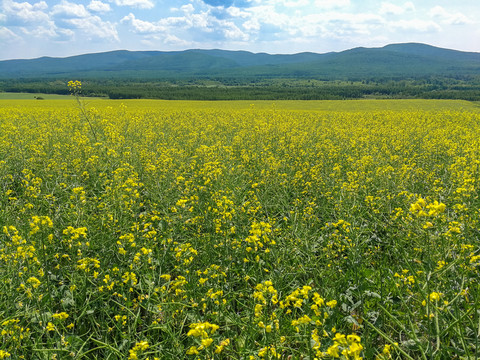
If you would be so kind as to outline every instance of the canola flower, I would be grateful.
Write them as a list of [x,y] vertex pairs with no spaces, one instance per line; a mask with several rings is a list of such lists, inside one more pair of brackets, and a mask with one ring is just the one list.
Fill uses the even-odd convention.
[[77,80],[72,80],[68,82],[67,85],[70,90],[70,91],[75,92],[80,91],[81,89],[82,84],[81,81]]
[[[28,358],[32,356],[155,359],[237,358],[256,359],[300,357],[342,359],[438,358],[465,357],[478,353],[478,326],[480,251],[478,240],[479,219],[480,117],[476,111],[333,111],[273,110],[265,105],[237,109],[198,103],[184,103],[183,111],[161,102],[98,102],[82,108],[48,101],[31,107],[17,106],[13,103],[0,107],[0,274],[0,358]],[[68,87],[78,96],[85,85],[73,80]]]

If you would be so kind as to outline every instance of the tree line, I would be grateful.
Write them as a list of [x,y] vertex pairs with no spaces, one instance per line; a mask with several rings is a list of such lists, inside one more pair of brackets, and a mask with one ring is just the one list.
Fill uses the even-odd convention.
[[[460,99],[472,101],[480,101],[480,79],[470,79],[433,78],[429,79],[394,80],[370,79],[359,81],[316,81],[292,79],[261,79],[245,81],[234,79],[220,81],[213,79],[195,81],[195,79],[184,80],[152,81],[118,80],[83,80],[82,94],[85,96],[102,97],[113,99],[154,99],[177,100],[333,100],[367,98],[414,98],[437,99]],[[66,84],[68,80],[43,81],[39,80],[2,80],[0,84],[0,91],[57,94],[70,94]]]

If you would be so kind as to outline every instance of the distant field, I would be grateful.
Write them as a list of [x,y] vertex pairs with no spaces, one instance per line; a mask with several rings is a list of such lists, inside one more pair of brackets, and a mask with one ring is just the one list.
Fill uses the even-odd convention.
[[4,92],[0,92],[0,100],[27,100],[29,99],[36,100],[35,97],[40,97],[46,100],[61,100],[72,99],[70,95],[58,95],[54,94],[32,93],[16,93]]
[[[365,111],[412,111],[416,110],[431,111],[451,110],[456,111],[480,111],[480,103],[461,100],[427,100],[421,99],[409,100],[374,100],[370,99],[360,100],[308,100],[304,101],[290,100],[273,101],[269,100],[253,101],[248,100],[232,101],[195,101],[173,100],[116,100],[93,98],[84,98],[88,106],[98,107],[109,106],[115,107],[122,103],[132,110],[140,108],[165,109],[173,110],[192,109],[233,109],[237,110],[248,109],[263,109],[325,111],[358,112]],[[70,95],[63,95],[18,93],[0,93],[0,106],[19,106],[42,107],[52,105],[56,107],[69,107],[74,106],[75,101]],[[61,103],[57,102],[49,103],[49,100],[69,100]],[[45,99],[40,101],[33,98],[33,96],[39,96]],[[29,103],[24,100],[31,100]]]

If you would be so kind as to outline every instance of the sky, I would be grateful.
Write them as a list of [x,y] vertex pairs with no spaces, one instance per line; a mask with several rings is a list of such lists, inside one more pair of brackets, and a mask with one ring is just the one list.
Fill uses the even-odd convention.
[[166,51],[190,49],[210,49],[243,50],[276,54],[286,54],[306,51],[320,53],[345,50],[356,47],[381,47],[391,43],[418,42],[456,50],[480,52],[480,0],[420,0],[402,1],[350,0],[164,0],[32,0],[25,1],[0,0],[0,60],[35,58],[43,56],[61,57],[122,49],[131,50],[157,50]]

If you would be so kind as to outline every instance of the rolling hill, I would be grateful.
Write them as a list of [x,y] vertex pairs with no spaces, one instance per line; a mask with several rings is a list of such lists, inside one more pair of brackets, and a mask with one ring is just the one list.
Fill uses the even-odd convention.
[[451,77],[480,75],[480,53],[464,52],[440,48],[418,43],[393,44],[380,48],[355,48],[350,50],[322,54],[306,52],[288,55],[276,55],[243,51],[211,50],[194,49],[190,50],[165,52],[159,51],[132,51],[122,50],[60,58],[47,57],[25,60],[8,60],[0,61],[0,79],[68,79],[72,78],[95,79],[152,79],[193,78],[306,78],[325,80],[358,80],[372,78],[415,78],[427,76],[442,76]]

